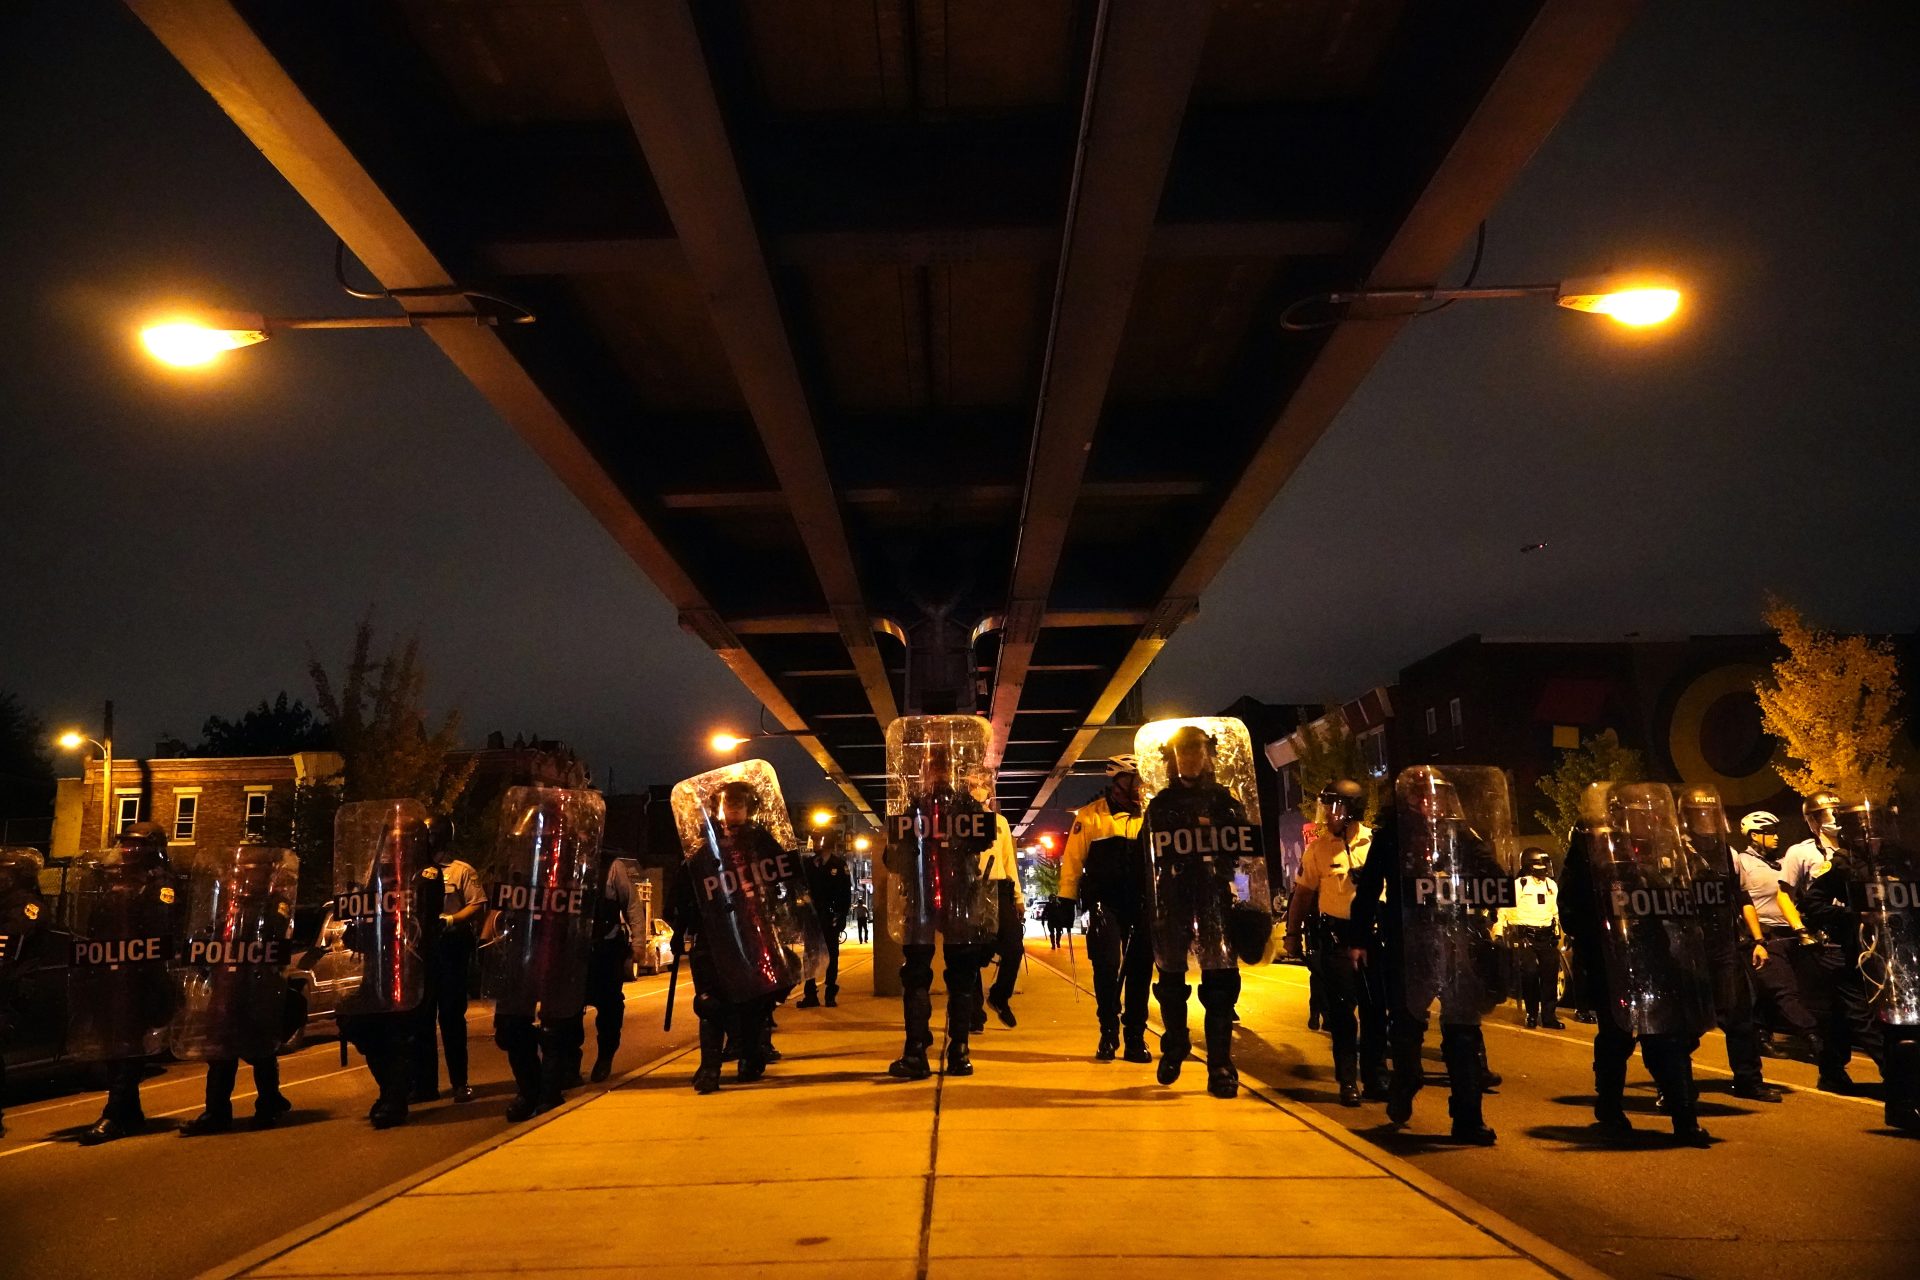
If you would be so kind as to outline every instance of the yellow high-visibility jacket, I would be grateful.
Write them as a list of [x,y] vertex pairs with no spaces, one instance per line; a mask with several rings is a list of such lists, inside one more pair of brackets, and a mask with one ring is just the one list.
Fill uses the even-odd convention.
[[1114,814],[1104,794],[1076,812],[1073,826],[1067,838],[1060,869],[1059,896],[1068,899],[1078,899],[1080,881],[1090,846],[1097,841],[1114,837],[1136,837],[1140,834],[1143,818],[1141,814]]
[[981,857],[981,870],[989,881],[1012,880],[1016,909],[1024,916],[1025,900],[1020,878],[1016,850],[1009,822],[1004,816],[995,813],[997,832],[995,842]]

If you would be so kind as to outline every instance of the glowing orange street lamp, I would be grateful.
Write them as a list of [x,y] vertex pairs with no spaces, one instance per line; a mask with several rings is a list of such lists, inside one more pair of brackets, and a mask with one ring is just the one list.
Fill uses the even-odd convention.
[[854,851],[864,853],[871,849],[872,843],[871,839],[865,834],[854,836],[852,843]]
[[[1664,323],[1678,313],[1683,295],[1673,282],[1662,277],[1601,275],[1572,278],[1553,283],[1448,288],[1427,286],[1336,291],[1301,299],[1288,308],[1281,318],[1281,327],[1296,331],[1326,328],[1342,322],[1346,308],[1362,303],[1399,303],[1416,308],[1428,303],[1525,298],[1549,298],[1562,308],[1606,316],[1627,327],[1646,328]],[[1294,319],[1295,311],[1316,304],[1343,310],[1338,316]],[[1377,318],[1399,318],[1391,313]]]
[[717,753],[724,754],[732,752],[745,743],[747,739],[726,731],[717,731],[709,739],[709,747]]

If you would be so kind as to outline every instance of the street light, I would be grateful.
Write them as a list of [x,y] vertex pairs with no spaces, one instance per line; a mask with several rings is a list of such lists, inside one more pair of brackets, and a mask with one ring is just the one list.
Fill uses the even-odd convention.
[[856,852],[864,853],[870,850],[872,843],[870,838],[864,834],[854,836],[852,846]]
[[810,817],[813,826],[820,828],[825,828],[833,823],[835,816],[832,811],[822,808],[817,808],[811,812]]
[[[1416,306],[1431,302],[1446,305],[1454,302],[1524,298],[1549,298],[1562,308],[1606,316],[1623,325],[1636,328],[1656,326],[1674,317],[1681,305],[1682,293],[1671,281],[1658,277],[1601,275],[1571,278],[1555,283],[1463,287],[1451,289],[1433,286],[1336,291],[1300,299],[1286,309],[1280,321],[1283,328],[1294,331],[1328,328],[1342,322],[1343,317],[1302,320],[1294,318],[1296,310],[1314,303],[1344,309],[1358,303],[1404,303]],[[1354,319],[1398,319],[1404,314],[1424,314],[1417,311]]]
[[103,740],[96,740],[76,729],[70,729],[59,734],[55,743],[64,750],[77,751],[90,744],[100,750],[102,763],[100,779],[101,801],[101,829],[100,844],[103,849],[110,838],[109,820],[112,791],[112,705],[110,701],[106,706]]
[[725,731],[720,731],[713,734],[709,740],[709,745],[712,750],[721,754],[729,753],[745,743],[747,739]]
[[415,328],[438,323],[465,323],[488,327],[532,322],[532,315],[505,316],[475,311],[426,311],[389,315],[319,317],[268,317],[255,312],[207,311],[165,319],[145,326],[140,333],[142,343],[154,358],[173,367],[190,368],[206,366],[224,353],[265,342],[279,332],[298,330],[345,330]]

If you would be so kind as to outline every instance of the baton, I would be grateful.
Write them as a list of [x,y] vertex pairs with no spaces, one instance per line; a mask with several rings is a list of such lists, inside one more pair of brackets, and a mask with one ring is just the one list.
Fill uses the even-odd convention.
[[664,1017],[663,1032],[671,1030],[678,975],[682,956],[682,952],[676,951],[672,963]]
[[1076,1004],[1080,1001],[1080,990],[1077,979],[1077,963],[1075,959],[1072,938],[1072,922],[1069,921],[1065,933],[1070,962],[1070,969]]

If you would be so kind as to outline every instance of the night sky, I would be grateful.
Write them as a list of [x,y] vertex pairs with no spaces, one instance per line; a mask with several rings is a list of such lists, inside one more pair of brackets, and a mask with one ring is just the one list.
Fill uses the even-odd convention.
[[[1910,629],[1919,624],[1920,362],[1910,328],[1919,286],[1920,26],[1905,3],[1655,0],[1490,221],[1482,284],[1646,266],[1681,276],[1690,294],[1680,322],[1651,338],[1539,304],[1463,304],[1409,327],[1258,526],[1146,680],[1150,713],[1210,712],[1244,693],[1276,702],[1346,698],[1462,634],[1609,637],[1755,630],[1769,588],[1834,628]],[[331,281],[330,233],[127,11],[110,0],[15,0],[0,16],[0,224],[8,287],[0,321],[0,683],[53,723],[96,721],[100,698],[116,699],[118,751],[141,752],[163,732],[194,740],[206,714],[232,715],[282,689],[309,700],[308,653],[340,666],[358,617],[423,638],[434,706],[459,705],[471,742],[493,729],[564,738],[623,789],[712,766],[701,740],[715,724],[752,727],[755,705],[608,538],[422,335],[392,332],[283,338],[198,376],[164,375],[133,352],[137,318],[167,300],[296,314],[349,311]],[[801,798],[832,795],[796,748],[769,751]]]

